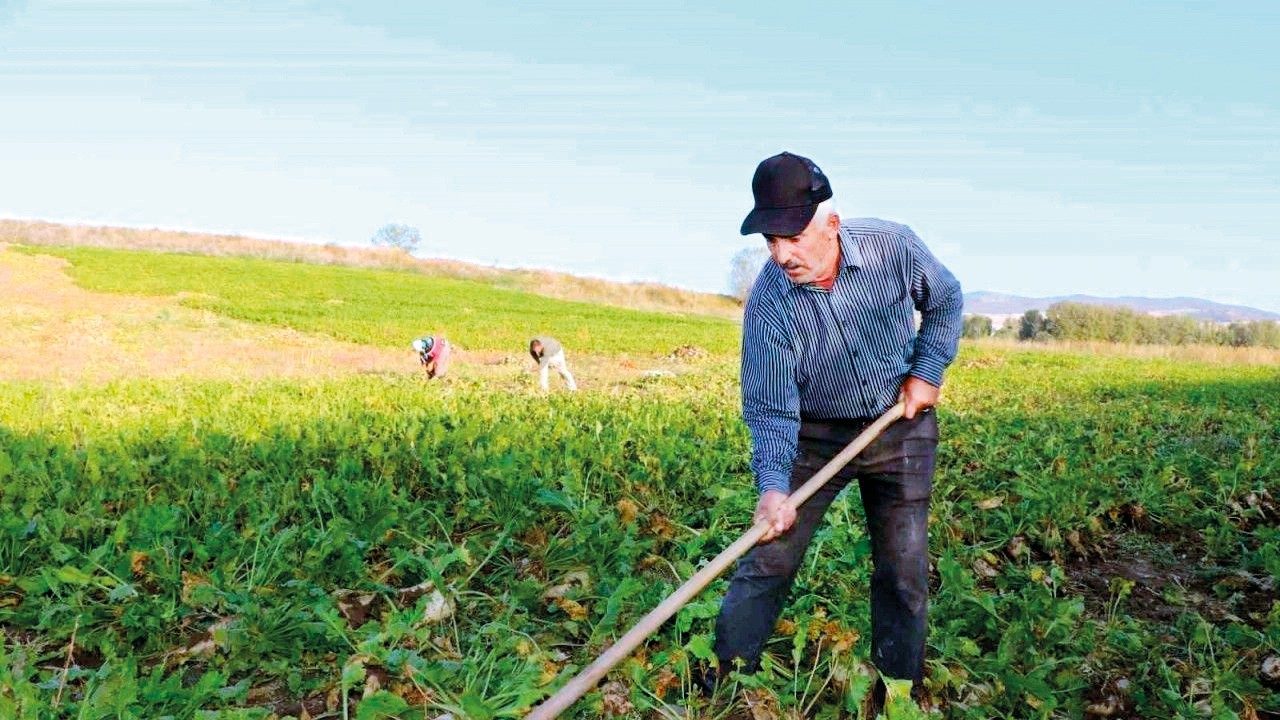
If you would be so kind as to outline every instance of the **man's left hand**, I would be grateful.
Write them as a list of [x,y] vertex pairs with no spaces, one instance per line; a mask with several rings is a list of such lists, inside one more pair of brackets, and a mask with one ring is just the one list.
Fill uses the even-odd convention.
[[904,419],[912,419],[919,412],[936,405],[939,397],[939,389],[926,381],[914,376],[908,376],[902,385],[900,398],[905,404]]

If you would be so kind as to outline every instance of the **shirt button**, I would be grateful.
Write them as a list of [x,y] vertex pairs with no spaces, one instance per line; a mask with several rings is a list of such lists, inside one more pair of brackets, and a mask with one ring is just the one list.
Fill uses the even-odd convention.
[[862,382],[862,386],[866,387],[867,385],[868,387],[868,381],[864,380]]
[[853,357],[856,358],[858,357],[858,351],[854,350],[852,354]]

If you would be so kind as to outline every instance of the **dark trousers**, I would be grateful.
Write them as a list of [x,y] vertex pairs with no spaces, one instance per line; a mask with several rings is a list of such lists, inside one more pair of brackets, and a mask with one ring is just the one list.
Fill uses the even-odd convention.
[[[756,672],[764,644],[775,625],[812,536],[828,506],[853,479],[858,481],[871,542],[873,569],[870,586],[872,660],[883,675],[920,682],[923,678],[928,594],[928,512],[938,435],[936,413],[931,411],[894,423],[798,509],[796,523],[788,532],[766,544],[759,544],[738,562],[716,623],[715,651],[725,674],[740,661],[744,672]],[[791,480],[792,492],[842,450],[870,421],[822,421],[802,423],[798,440],[798,453]]]

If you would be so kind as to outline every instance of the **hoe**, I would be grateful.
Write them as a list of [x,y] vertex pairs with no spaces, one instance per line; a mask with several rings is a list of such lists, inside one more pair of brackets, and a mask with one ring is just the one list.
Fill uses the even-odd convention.
[[[673,592],[587,667],[570,680],[558,691],[526,716],[526,720],[552,720],[599,682],[611,668],[624,659],[643,641],[741,556],[757,543],[770,526],[767,519],[756,523],[748,531]],[[880,434],[885,427],[904,415],[904,404],[899,402],[863,431],[826,465],[787,498],[786,504],[793,508],[798,508]]]

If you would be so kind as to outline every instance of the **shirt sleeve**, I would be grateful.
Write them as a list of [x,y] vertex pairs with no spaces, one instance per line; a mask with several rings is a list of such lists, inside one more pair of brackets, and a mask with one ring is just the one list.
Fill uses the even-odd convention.
[[922,379],[937,387],[941,387],[945,370],[955,358],[963,324],[963,297],[960,284],[950,271],[936,259],[921,240],[911,231],[907,229],[912,276],[912,296],[916,308],[921,314],[921,324],[915,345],[915,352],[909,375]]
[[790,493],[790,478],[796,454],[799,425],[799,392],[796,384],[794,348],[783,329],[781,321],[761,297],[753,295],[745,308],[741,379],[743,398],[743,416],[752,436],[752,468],[759,491],[777,490],[785,494]]

